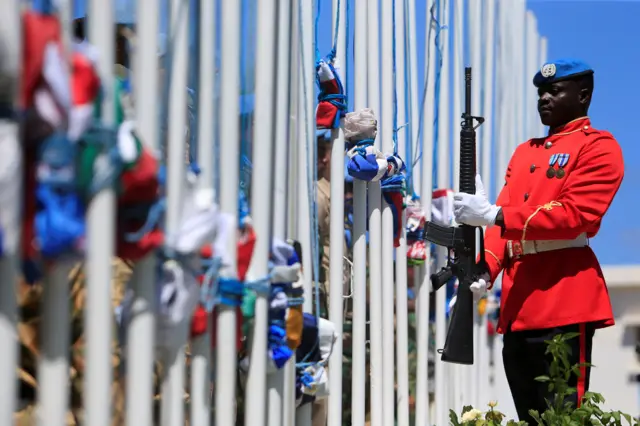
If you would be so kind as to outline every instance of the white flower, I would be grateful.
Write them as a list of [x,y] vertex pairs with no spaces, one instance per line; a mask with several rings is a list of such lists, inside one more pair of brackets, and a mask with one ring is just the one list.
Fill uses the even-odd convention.
[[489,407],[493,408],[497,406],[497,401],[490,401],[488,404]]
[[477,409],[471,409],[463,414],[462,417],[462,422],[466,422],[480,419],[482,415],[481,411]]

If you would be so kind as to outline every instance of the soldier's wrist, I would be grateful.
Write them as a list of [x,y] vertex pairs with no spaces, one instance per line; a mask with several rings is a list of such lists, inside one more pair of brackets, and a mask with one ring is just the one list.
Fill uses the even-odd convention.
[[504,219],[503,212],[502,208],[500,208],[497,213],[495,220],[495,225],[499,226],[504,229]]

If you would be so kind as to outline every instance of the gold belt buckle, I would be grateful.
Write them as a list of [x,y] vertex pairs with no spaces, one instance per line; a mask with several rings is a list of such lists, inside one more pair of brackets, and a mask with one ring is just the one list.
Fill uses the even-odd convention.
[[518,241],[509,240],[507,243],[508,253],[509,251],[510,258],[514,259],[518,259],[523,255],[523,251],[522,242]]

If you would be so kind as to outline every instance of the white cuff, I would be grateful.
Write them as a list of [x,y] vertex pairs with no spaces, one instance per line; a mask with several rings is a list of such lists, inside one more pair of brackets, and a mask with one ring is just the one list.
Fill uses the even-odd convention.
[[496,205],[490,205],[490,207],[489,211],[485,216],[486,221],[487,219],[488,225],[488,226],[492,226],[495,225],[496,218],[499,211],[502,208]]

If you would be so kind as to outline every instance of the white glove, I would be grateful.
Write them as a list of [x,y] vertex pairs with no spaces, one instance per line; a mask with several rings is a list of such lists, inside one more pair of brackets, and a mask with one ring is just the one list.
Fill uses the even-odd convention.
[[478,279],[478,280],[474,282],[470,285],[470,289],[472,292],[474,297],[474,301],[477,302],[487,293],[487,289],[490,284],[490,277],[488,273],[483,273]]
[[473,226],[490,226],[495,224],[495,219],[501,207],[489,203],[480,175],[475,176],[476,194],[456,193],[454,196],[454,215],[457,223]]

